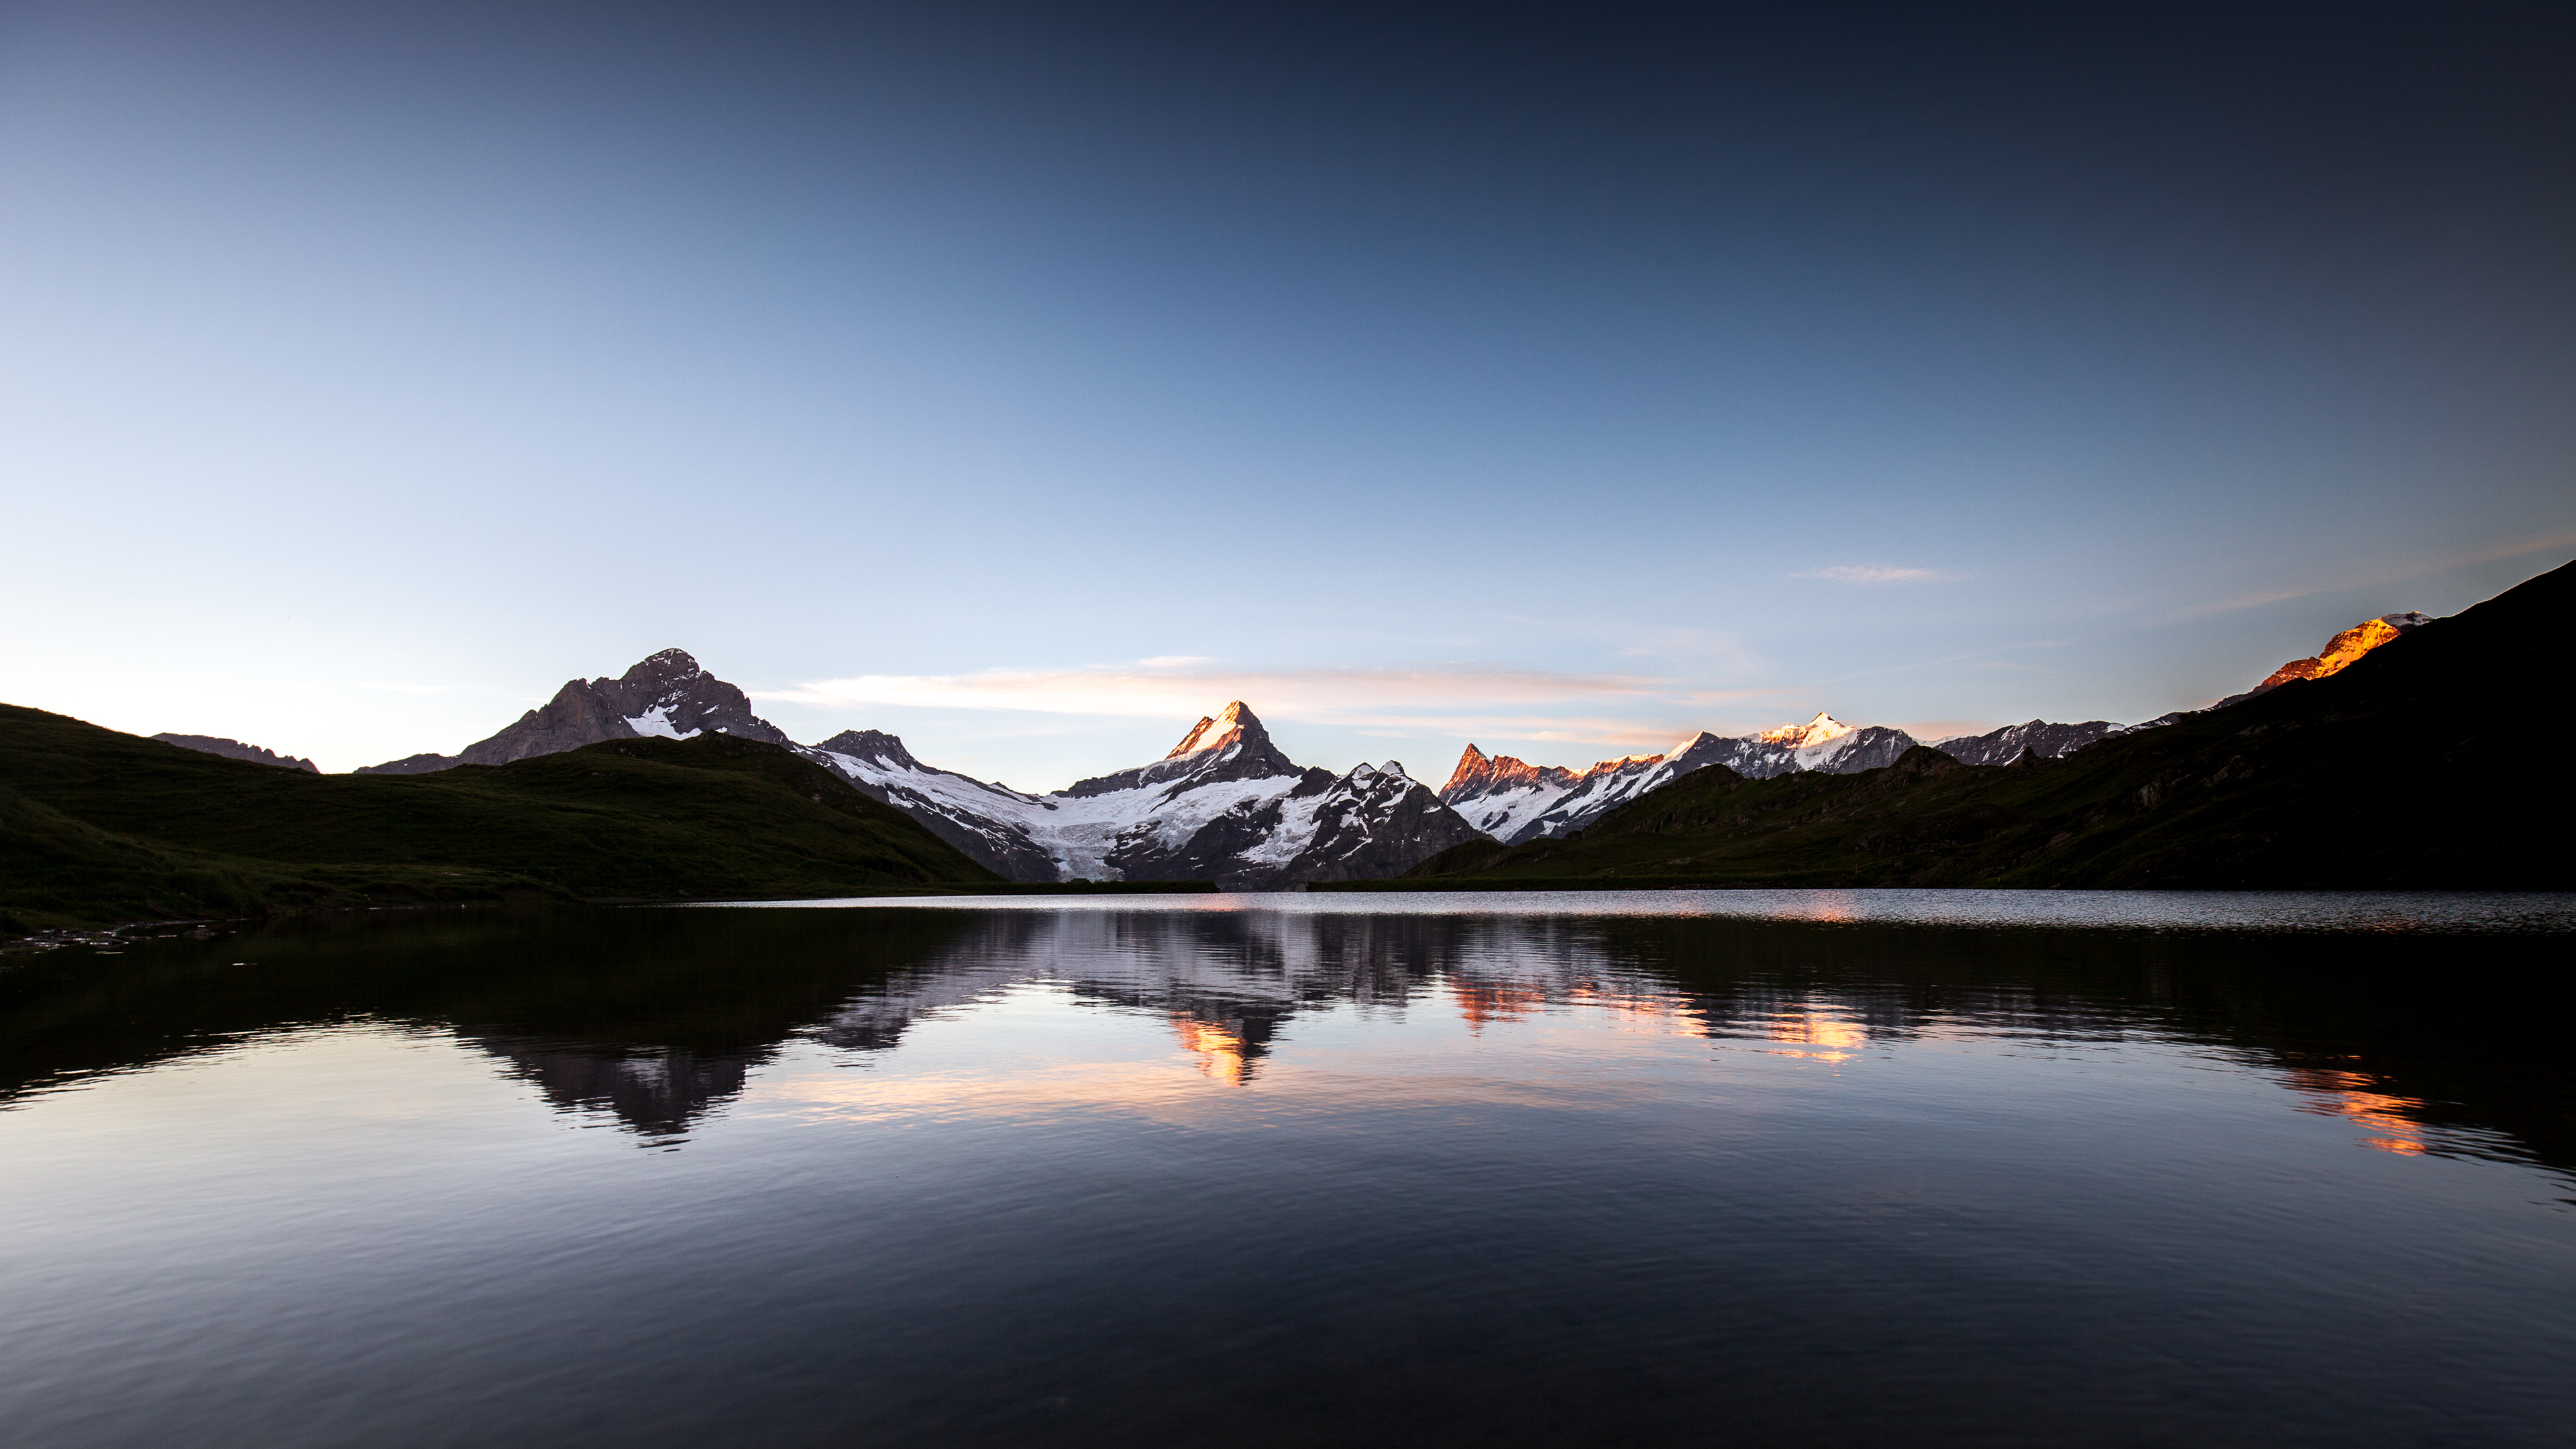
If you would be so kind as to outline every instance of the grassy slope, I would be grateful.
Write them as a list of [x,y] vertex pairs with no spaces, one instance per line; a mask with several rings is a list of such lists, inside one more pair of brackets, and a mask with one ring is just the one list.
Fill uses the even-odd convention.
[[353,901],[487,899],[513,893],[618,898],[794,897],[909,889],[998,887],[1002,882],[900,812],[868,798],[828,771],[777,747],[723,736],[614,742],[497,767],[466,767],[427,776],[319,776],[202,754],[34,710],[0,705],[0,911],[25,927],[153,917],[244,914]]
[[[1797,775],[1749,783],[1724,770],[1703,770],[1606,816],[1577,838],[1508,848],[1480,841],[1442,853],[1408,874],[1410,888],[1576,885],[1923,885],[2247,888],[2576,888],[2576,859],[2560,833],[2576,795],[2541,735],[2566,717],[2567,691],[2549,643],[2576,608],[2576,564],[2390,643],[2331,679],[2290,684],[2242,705],[2091,746],[2058,762],[1974,768],[1921,748],[1887,769],[1849,776]],[[2493,760],[2519,741],[2533,747],[2502,769]]]

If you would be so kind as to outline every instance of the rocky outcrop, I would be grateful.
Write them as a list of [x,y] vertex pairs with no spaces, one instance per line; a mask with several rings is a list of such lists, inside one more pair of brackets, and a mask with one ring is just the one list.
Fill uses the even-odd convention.
[[319,774],[318,766],[308,759],[280,755],[273,751],[227,738],[188,735],[164,732],[150,737],[155,740],[192,750],[255,763]]

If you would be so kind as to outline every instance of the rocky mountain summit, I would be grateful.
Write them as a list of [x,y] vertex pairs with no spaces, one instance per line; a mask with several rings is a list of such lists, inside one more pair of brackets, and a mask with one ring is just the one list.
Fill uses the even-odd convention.
[[686,739],[708,730],[783,745],[795,744],[785,733],[751,713],[748,699],[739,689],[706,673],[692,656],[676,647],[653,654],[616,679],[568,680],[548,704],[452,757],[427,753],[357,770],[361,774],[414,774],[446,769],[461,764],[496,765],[615,739],[654,737]]
[[280,755],[274,751],[226,738],[170,733],[164,732],[149,738],[188,749],[245,761],[319,774],[319,767],[309,759]]

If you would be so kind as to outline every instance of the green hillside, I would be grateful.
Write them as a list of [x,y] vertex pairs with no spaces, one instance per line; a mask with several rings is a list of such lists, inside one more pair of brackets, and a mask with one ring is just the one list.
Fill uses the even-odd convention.
[[1511,847],[1477,841],[1434,856],[1399,881],[1342,888],[1512,888],[1700,885],[2478,889],[2576,889],[2576,857],[2563,835],[2576,792],[2549,746],[2568,696],[2547,646],[2576,605],[2576,564],[2396,639],[2331,678],[2292,683],[2240,705],[2099,743],[2058,760],[1972,768],[1920,746],[1886,769],[1845,776],[1798,774],[1754,783],[1722,768],[1704,769],[1607,815],[1573,838]]
[[609,899],[782,898],[1001,886],[1001,881],[898,811],[866,797],[835,774],[777,746],[725,736],[615,741],[496,767],[469,766],[422,776],[321,776],[207,755],[36,710],[0,705],[0,931],[136,919],[259,914],[318,905],[479,900],[516,896]]

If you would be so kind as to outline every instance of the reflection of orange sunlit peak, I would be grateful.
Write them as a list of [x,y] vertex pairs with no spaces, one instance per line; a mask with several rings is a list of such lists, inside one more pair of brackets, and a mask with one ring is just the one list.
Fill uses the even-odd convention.
[[1774,1017],[1767,1029],[1769,1040],[1831,1048],[1857,1048],[1866,1045],[1866,1031],[1861,1025],[1811,1010],[1794,1013],[1783,1013]]
[[1461,1016],[1473,1031],[1493,1021],[1518,1021],[1529,1011],[1543,1007],[1546,1003],[1545,993],[1536,987],[1453,981],[1450,986]]
[[1223,1024],[1200,1021],[1177,1011],[1171,1019],[1183,1047],[1198,1055],[1200,1069],[1211,1078],[1237,1085],[1245,1084],[1250,1073],[1241,1036]]
[[2422,1099],[2391,1095],[2367,1089],[2376,1084],[2361,1074],[2338,1070],[2302,1069],[2289,1072],[2290,1084],[2310,1096],[2314,1104],[2302,1110],[2343,1116],[2365,1127],[2371,1134],[2359,1139],[2362,1146],[2375,1150],[2410,1155],[2426,1151],[2423,1127],[2412,1115],[2426,1106]]

